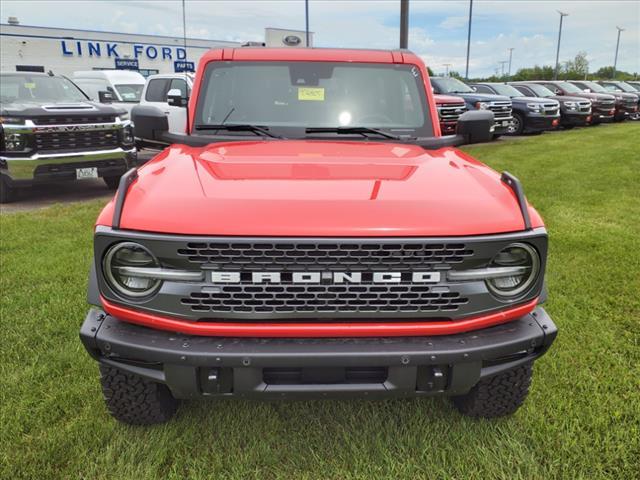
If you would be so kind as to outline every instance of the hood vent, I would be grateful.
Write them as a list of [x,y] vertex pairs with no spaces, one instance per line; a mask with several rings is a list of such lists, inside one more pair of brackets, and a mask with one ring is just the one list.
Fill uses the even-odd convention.
[[97,110],[96,108],[90,105],[86,104],[79,103],[77,104],[61,104],[47,105],[43,105],[42,108],[47,111],[59,111],[82,110]]

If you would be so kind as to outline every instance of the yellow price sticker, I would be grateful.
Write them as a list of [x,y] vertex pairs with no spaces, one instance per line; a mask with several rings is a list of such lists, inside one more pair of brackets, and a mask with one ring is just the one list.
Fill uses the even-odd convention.
[[36,88],[36,84],[34,83],[24,83],[24,87],[28,89],[34,89]]
[[324,101],[325,98],[324,93],[324,88],[314,87],[298,87],[298,101]]

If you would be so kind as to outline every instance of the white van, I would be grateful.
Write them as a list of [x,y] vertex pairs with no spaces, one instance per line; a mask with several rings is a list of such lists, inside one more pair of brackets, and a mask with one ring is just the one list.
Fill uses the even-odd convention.
[[186,107],[169,105],[167,96],[171,90],[178,90],[182,98],[187,99],[190,95],[193,84],[194,75],[190,73],[173,73],[171,74],[157,74],[149,76],[141,97],[140,104],[154,106],[162,110],[168,116],[169,131],[176,133],[185,133],[186,127]]
[[145,79],[139,72],[127,70],[94,70],[90,71],[82,71],[74,72],[73,77],[73,81],[94,101],[103,101],[100,92],[109,92],[113,98],[113,102],[124,108],[130,112],[132,107],[140,101],[141,96],[145,83]]

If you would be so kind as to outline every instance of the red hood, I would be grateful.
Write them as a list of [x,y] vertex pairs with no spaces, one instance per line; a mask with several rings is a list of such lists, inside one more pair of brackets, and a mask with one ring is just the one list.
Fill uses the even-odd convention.
[[434,94],[434,98],[435,102],[438,105],[455,104],[464,104],[465,102],[463,98],[459,97],[439,94]]
[[[138,178],[129,190],[122,214],[121,228],[165,233],[242,236],[437,236],[486,234],[523,230],[523,220],[514,195],[500,180],[497,173],[452,147],[431,152],[411,145],[359,141],[343,142],[291,140],[223,143],[197,149],[178,144],[170,147],[140,169]],[[110,225],[114,205],[109,204],[98,220],[99,224]],[[539,216],[531,209],[533,227],[541,225]]]

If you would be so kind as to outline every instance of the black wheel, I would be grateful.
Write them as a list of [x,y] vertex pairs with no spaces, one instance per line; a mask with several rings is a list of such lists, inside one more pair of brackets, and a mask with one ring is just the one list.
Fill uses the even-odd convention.
[[134,425],[148,425],[166,422],[175,414],[179,402],[174,398],[166,386],[143,378],[137,375],[125,372],[117,368],[100,364],[100,369],[102,390],[107,408],[112,416],[121,422]]
[[513,113],[513,117],[512,121],[507,130],[507,133],[511,135],[522,135],[524,128],[524,122],[521,114],[517,113]]
[[8,203],[12,202],[15,198],[15,189],[11,187],[8,181],[3,177],[0,180],[0,204]]
[[502,135],[503,134],[493,134],[493,140],[495,140],[499,139]]
[[121,176],[106,176],[108,177],[103,177],[103,179],[105,183],[110,190],[115,190],[118,188]]
[[477,418],[494,418],[512,414],[521,406],[527,396],[532,376],[532,363],[528,363],[480,381],[465,395],[453,397],[453,402],[456,408],[464,415]]

